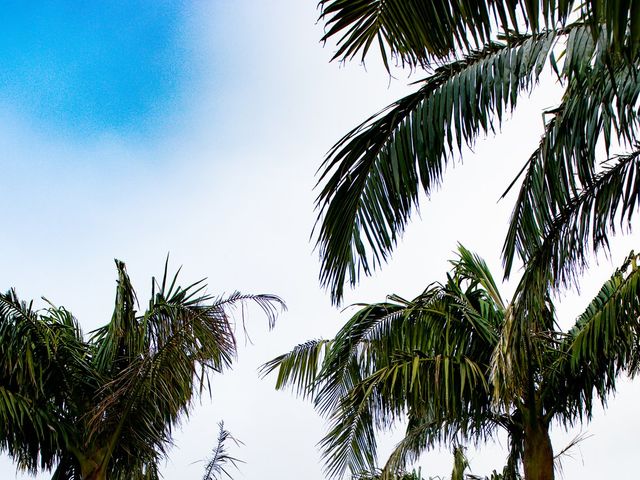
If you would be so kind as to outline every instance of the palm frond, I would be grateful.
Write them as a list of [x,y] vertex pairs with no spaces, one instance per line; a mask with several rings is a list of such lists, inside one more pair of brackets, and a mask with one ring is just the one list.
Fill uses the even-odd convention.
[[0,412],[1,423],[0,449],[5,450],[15,459],[20,467],[34,473],[39,469],[51,469],[60,458],[65,445],[76,438],[76,425],[63,417],[63,409],[76,413],[77,398],[94,380],[88,367],[88,350],[82,340],[82,335],[73,316],[64,308],[51,306],[43,312],[34,311],[32,303],[20,301],[15,291],[11,290],[5,294],[0,294]]
[[[510,273],[516,253],[526,265],[541,248],[547,237],[556,235],[547,246],[565,242],[568,248],[548,260],[557,262],[548,279],[553,287],[570,284],[585,266],[590,242],[595,248],[607,246],[607,234],[614,222],[615,213],[618,208],[630,216],[636,207],[633,191],[626,192],[610,182],[619,181],[612,175],[617,172],[606,163],[602,166],[597,163],[597,148],[602,146],[608,151],[614,139],[631,146],[638,141],[636,132],[640,124],[638,109],[640,94],[640,77],[632,64],[622,62],[613,67],[605,62],[588,38],[581,40],[576,29],[572,34],[567,50],[566,68],[574,71],[560,106],[551,112],[552,118],[547,124],[538,148],[534,152],[527,163],[523,180],[513,213],[503,251],[506,276]],[[607,188],[598,189],[600,183],[621,193],[617,199],[611,194],[607,207],[601,199],[606,196]],[[594,205],[594,193],[599,193],[599,206],[606,207],[604,211],[584,209],[585,201],[589,207]],[[632,161],[635,153],[617,159]],[[591,216],[594,227],[590,225]]]
[[228,470],[229,465],[237,469],[239,465],[242,461],[230,455],[227,450],[227,444],[232,441],[237,446],[243,443],[238,440],[228,431],[224,427],[224,422],[219,422],[219,432],[217,442],[207,463],[203,477],[203,480],[219,480],[224,477],[232,479],[232,477]]
[[615,390],[617,377],[622,371],[634,375],[638,372],[639,360],[637,339],[640,334],[640,270],[638,266],[638,256],[632,252],[622,266],[604,283],[596,296],[577,320],[574,327],[569,331],[560,348],[565,355],[559,359],[554,375],[549,378],[550,385],[557,393],[553,409],[559,413],[561,419],[570,424],[574,418],[591,418],[594,396],[605,402],[608,394]]
[[316,205],[318,210],[317,239],[321,260],[321,284],[330,288],[333,302],[341,301],[344,284],[348,278],[351,285],[356,283],[361,272],[368,275],[385,261],[402,233],[412,211],[416,207],[420,187],[429,195],[440,183],[446,166],[465,145],[471,145],[479,135],[493,130],[495,118],[501,123],[504,114],[516,105],[519,93],[530,88],[537,80],[557,38],[556,31],[514,38],[508,43],[494,42],[460,60],[444,65],[423,81],[420,89],[393,104],[344,136],[331,150],[322,166],[319,184],[323,183]]
[[91,342],[98,347],[94,356],[94,365],[98,371],[108,376],[113,375],[131,359],[136,357],[145,347],[140,343],[143,339],[141,328],[136,319],[136,306],[137,302],[136,295],[126,270],[125,264],[119,260],[115,260],[118,276],[114,311],[111,320],[108,324],[94,332]]
[[296,394],[304,398],[313,396],[317,382],[319,372],[326,356],[327,351],[332,347],[332,340],[310,340],[293,348],[290,352],[279,356],[262,365],[260,371],[262,376],[265,376],[277,369],[278,373],[275,388],[279,390],[290,386]]
[[344,398],[332,417],[332,427],[320,444],[326,463],[326,472],[331,476],[341,476],[347,467],[354,472],[370,469],[375,465],[376,451],[375,430],[387,427],[403,416],[405,409],[419,405],[419,414],[424,415],[430,411],[434,418],[424,431],[423,449],[428,448],[439,442],[462,440],[486,433],[486,422],[480,429],[476,429],[476,420],[489,412],[488,388],[482,366],[476,364],[468,358],[457,359],[445,357],[425,358],[420,355],[402,357],[398,352],[398,360],[386,367],[380,367],[376,373],[365,379]]
[[350,60],[357,56],[364,60],[372,46],[377,46],[385,66],[389,69],[390,59],[394,58],[404,65],[428,67],[432,62],[450,58],[458,54],[467,52],[496,38],[498,32],[517,32],[524,27],[524,31],[536,33],[542,30],[565,25],[572,14],[588,23],[593,38],[598,38],[603,28],[608,34],[600,40],[614,52],[625,52],[632,55],[637,52],[640,41],[640,21],[637,6],[631,1],[622,2],[611,0],[583,2],[574,1],[488,0],[477,2],[469,0],[435,0],[428,2],[413,0],[320,0],[321,14],[327,29],[322,40],[337,39],[337,50],[333,59]]
[[[464,448],[457,442],[464,441],[466,436],[464,432],[455,426],[457,422],[450,422],[446,420],[433,421],[423,418],[416,418],[411,416],[404,436],[395,446],[382,470],[381,480],[390,480],[394,478],[394,472],[403,471],[408,465],[416,462],[422,453],[431,449],[438,444],[444,445],[449,444],[455,445],[454,452],[454,469],[452,473],[452,478],[461,478],[465,480],[467,476],[461,476],[468,466],[460,455],[465,452],[458,450]],[[484,422],[476,438],[486,439],[494,433],[496,426],[492,421]]]
[[486,263],[481,257],[465,248],[462,244],[458,244],[458,258],[450,262],[453,266],[457,276],[476,282],[481,285],[483,289],[487,292],[497,307],[503,311],[506,307],[504,301],[501,296],[497,285]]
[[316,407],[321,414],[327,414],[336,408],[342,398],[364,378],[373,373],[378,362],[383,362],[382,357],[387,356],[398,346],[412,340],[408,336],[401,340],[398,336],[401,329],[395,328],[403,322],[403,309],[407,304],[398,297],[394,297],[395,302],[387,302],[363,306],[340,330],[333,341],[331,347],[328,351],[317,381],[319,385],[314,401]]
[[[99,393],[100,400],[91,415],[88,427],[93,438],[105,437],[109,448],[107,457],[129,459],[121,464],[126,465],[136,456],[147,459],[150,467],[165,454],[167,446],[171,444],[171,432],[183,414],[187,414],[196,395],[205,391],[211,392],[210,376],[229,367],[237,354],[232,312],[235,307],[240,307],[244,323],[244,305],[252,301],[264,311],[271,326],[279,309],[284,307],[282,300],[272,295],[247,295],[236,292],[228,296],[215,298],[202,293],[205,287],[202,281],[183,287],[177,283],[177,273],[169,282],[166,265],[162,282],[155,282],[145,315],[134,315],[128,325],[128,345],[137,348],[135,352],[130,348],[124,349],[116,358],[117,362],[127,361],[112,376],[112,380],[103,386]],[[117,326],[119,319],[115,314],[112,322],[94,335],[92,341],[99,345],[120,344],[124,341]],[[124,272],[123,265],[119,270],[121,286]],[[115,342],[109,339],[115,335]]]
[[630,231],[632,218],[637,211],[640,198],[640,150],[612,158],[587,186],[575,194],[544,227],[543,239],[535,251],[529,256],[525,274],[519,288],[531,298],[540,296],[540,292],[557,285],[567,284],[587,267],[590,250],[608,249],[608,236],[618,228],[623,231]]

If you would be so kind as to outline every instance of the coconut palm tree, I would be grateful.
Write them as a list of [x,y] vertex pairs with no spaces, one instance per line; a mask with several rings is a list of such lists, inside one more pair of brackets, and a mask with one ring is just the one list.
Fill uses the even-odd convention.
[[504,300],[484,261],[461,246],[444,283],[433,283],[413,301],[393,295],[385,302],[362,306],[332,340],[306,342],[263,366],[265,373],[278,370],[276,388],[292,387],[298,393],[312,399],[317,410],[329,419],[329,431],[320,443],[328,476],[338,478],[346,472],[372,471],[376,464],[376,432],[406,418],[406,433],[386,462],[383,478],[403,469],[425,451],[438,445],[479,444],[503,430],[509,437],[507,462],[501,475],[505,479],[517,479],[521,465],[526,480],[549,480],[554,478],[554,457],[549,431],[552,421],[567,427],[590,419],[595,398],[604,400],[615,387],[620,372],[636,373],[640,324],[640,270],[634,253],[604,285],[569,331],[560,330],[549,295],[538,311],[528,310],[521,305],[522,297],[518,292],[510,303]]
[[239,293],[217,298],[204,293],[205,284],[201,281],[182,288],[177,284],[177,274],[169,278],[166,263],[163,277],[159,281],[153,280],[151,297],[144,313],[136,312],[137,300],[123,262],[116,261],[118,276],[114,314],[109,322],[85,337],[77,321],[67,309],[50,304],[44,310],[36,310],[31,302],[21,301],[13,289],[0,296],[0,450],[7,452],[16,462],[19,468],[33,473],[53,469],[53,480],[130,480],[159,478],[158,463],[166,454],[171,443],[173,427],[190,411],[194,399],[210,388],[211,375],[229,367],[237,351],[231,315],[232,308],[250,300],[261,307],[272,326],[278,308],[284,306],[280,298],[270,295],[243,295]]
[[520,186],[503,252],[506,276],[511,272],[515,257],[537,268],[525,290],[543,297],[548,287],[571,284],[586,266],[591,249],[607,248],[609,232],[629,227],[639,204],[640,152],[638,133],[640,104],[640,13],[637,2],[580,1],[434,1],[324,0],[319,3],[328,29],[325,39],[338,38],[337,59],[348,60],[361,53],[364,60],[372,45],[379,45],[386,65],[392,57],[424,72],[425,77],[416,82],[415,91],[362,122],[334,145],[320,169],[319,192],[316,205],[319,215],[315,233],[321,259],[321,283],[330,289],[335,304],[342,300],[344,284],[356,284],[361,274],[369,275],[389,257],[417,205],[420,191],[430,195],[440,186],[446,168],[481,136],[496,131],[517,105],[520,96],[529,94],[544,74],[556,78],[565,91],[559,104],[544,112],[545,128],[538,147],[523,163],[521,172],[507,190]]

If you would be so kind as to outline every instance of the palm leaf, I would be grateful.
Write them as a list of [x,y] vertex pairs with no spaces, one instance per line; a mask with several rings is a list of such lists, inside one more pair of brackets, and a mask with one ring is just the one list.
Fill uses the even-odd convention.
[[578,319],[559,348],[566,354],[558,361],[557,374],[550,377],[551,386],[558,394],[553,406],[561,415],[562,420],[570,424],[572,418],[591,417],[594,395],[605,402],[608,394],[615,390],[617,377],[623,371],[633,375],[637,373],[640,360],[637,339],[640,334],[640,270],[638,266],[638,256],[632,252],[627,260],[602,286],[598,293]]
[[203,476],[203,480],[220,480],[224,476],[232,480],[227,465],[230,465],[237,469],[237,465],[242,461],[230,455],[227,451],[227,445],[230,441],[238,445],[242,443],[238,440],[228,431],[224,427],[224,422],[219,422],[219,432],[217,442],[205,467],[205,471]]
[[455,154],[465,145],[471,145],[480,134],[493,130],[494,116],[501,122],[504,113],[516,105],[519,93],[530,88],[536,81],[557,38],[555,31],[536,35],[513,38],[507,43],[494,42],[460,60],[444,65],[423,81],[420,89],[367,120],[340,140],[332,149],[323,165],[319,183],[324,183],[316,202],[319,213],[317,235],[322,264],[321,283],[330,288],[334,302],[340,301],[347,275],[352,286],[356,283],[360,273],[369,274],[387,259],[417,202],[420,186],[428,194],[440,184],[444,170]]
[[624,231],[630,230],[632,217],[637,211],[640,198],[640,150],[632,153],[615,157],[609,160],[602,171],[595,175],[590,182],[567,201],[553,218],[545,219],[546,224],[541,226],[544,233],[539,234],[542,240],[536,240],[537,246],[529,245],[526,252],[527,266],[518,290],[528,297],[527,303],[531,304],[540,296],[540,292],[552,287],[570,283],[588,266],[588,255],[591,250],[608,249],[608,236],[618,228]]
[[[583,214],[574,204],[582,206],[594,191],[601,190],[597,182],[611,183],[617,180],[610,175],[600,174],[597,160],[597,147],[604,146],[607,152],[615,139],[629,146],[637,142],[636,132],[640,122],[638,115],[638,101],[640,94],[640,81],[634,66],[626,63],[619,64],[610,75],[610,69],[588,38],[580,40],[577,29],[571,35],[564,68],[573,72],[561,105],[552,112],[553,117],[547,124],[539,146],[529,159],[511,220],[503,251],[506,275],[510,274],[516,254],[528,264],[547,237],[566,231],[559,243],[572,243],[571,247],[551,260],[559,263],[548,278],[554,286],[570,284],[585,265],[590,239],[596,248],[608,245],[605,225],[614,223],[611,215],[618,207],[616,199],[611,196],[611,206],[604,211],[593,211],[593,223],[600,226],[592,230],[589,225],[589,215]],[[634,210],[633,195],[628,192],[618,198],[622,211],[631,215]],[[605,162],[603,171],[610,170]]]
[[333,343],[329,340],[311,340],[299,345],[288,353],[281,355],[262,365],[260,370],[263,377],[278,369],[278,374],[275,389],[282,389],[290,386],[294,390],[296,394],[305,398],[309,396],[313,396],[318,379],[318,375],[327,353]]
[[41,469],[50,469],[61,457],[65,445],[74,440],[77,435],[73,422],[63,417],[64,408],[75,414],[79,395],[92,385],[93,379],[87,363],[88,351],[82,340],[82,334],[73,316],[63,308],[51,306],[42,313],[34,310],[32,304],[20,301],[15,291],[11,290],[5,294],[0,294],[0,386],[0,448],[7,451],[17,462],[20,467],[34,473]]
[[384,65],[389,68],[390,58],[396,58],[401,64],[428,66],[431,62],[451,58],[456,54],[463,53],[495,39],[497,30],[505,32],[522,30],[535,33],[547,29],[565,25],[571,14],[587,22],[594,38],[598,39],[603,28],[608,34],[600,40],[614,51],[635,54],[640,42],[640,18],[637,5],[632,1],[601,0],[584,2],[566,0],[556,1],[511,0],[507,1],[495,0],[476,1],[468,0],[435,0],[427,2],[415,0],[320,0],[319,4],[322,10],[321,19],[325,21],[327,30],[322,40],[336,38],[338,47],[333,59],[350,60],[357,56],[364,60],[372,46],[378,46]]

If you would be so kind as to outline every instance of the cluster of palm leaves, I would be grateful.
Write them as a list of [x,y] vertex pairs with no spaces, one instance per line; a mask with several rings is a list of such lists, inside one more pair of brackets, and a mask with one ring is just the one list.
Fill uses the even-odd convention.
[[215,298],[204,293],[205,285],[202,281],[183,287],[177,284],[177,275],[168,277],[167,264],[160,282],[154,280],[150,301],[144,314],[136,311],[137,300],[123,263],[116,260],[118,278],[115,308],[111,321],[85,338],[77,321],[67,309],[50,304],[43,310],[34,309],[33,304],[21,301],[13,290],[0,295],[0,449],[9,453],[20,469],[35,472],[53,469],[52,480],[130,480],[159,478],[158,466],[171,444],[172,429],[189,410],[194,399],[211,388],[210,376],[229,367],[236,354],[236,342],[231,314],[233,307],[250,301],[256,303],[265,313],[271,326],[279,308],[284,306],[279,298],[271,295],[244,295],[236,293],[226,297]]

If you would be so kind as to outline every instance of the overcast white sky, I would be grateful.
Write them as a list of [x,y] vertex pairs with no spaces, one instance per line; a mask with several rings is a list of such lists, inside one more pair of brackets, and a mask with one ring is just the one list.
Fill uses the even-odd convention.
[[[88,9],[21,9],[20,2],[10,2],[2,19],[17,32],[0,43],[0,58],[10,58],[11,66],[0,79],[0,190],[3,200],[3,227],[0,236],[0,288],[16,287],[20,297],[39,299],[42,295],[74,312],[87,332],[110,319],[115,283],[114,257],[125,260],[143,306],[152,275],[160,274],[167,251],[175,268],[182,265],[184,283],[207,277],[211,293],[231,292],[274,293],[284,298],[289,308],[271,333],[258,313],[247,322],[253,343],[242,347],[234,370],[214,379],[213,399],[205,398],[175,435],[176,444],[162,473],[169,480],[200,479],[203,460],[214,444],[219,419],[246,445],[234,452],[245,461],[235,479],[322,479],[317,443],[323,434],[323,424],[308,403],[273,389],[274,378],[259,379],[258,366],[306,339],[332,336],[349,315],[331,306],[328,295],[317,286],[318,262],[309,239],[313,223],[314,175],[325,153],[342,134],[407,90],[408,75],[400,71],[393,80],[372,60],[366,66],[329,63],[333,47],[319,44],[322,31],[314,1],[281,0],[262,2],[216,0],[196,2],[99,2]],[[474,152],[465,155],[465,165],[448,172],[443,190],[422,205],[421,217],[415,218],[390,264],[347,296],[346,303],[383,300],[390,292],[412,297],[432,281],[442,279],[457,241],[484,256],[499,277],[499,256],[512,199],[497,203],[500,194],[534,147],[542,127],[541,108],[554,105],[555,91],[550,85],[522,105],[498,137],[479,141]],[[565,478],[631,478],[636,465],[635,434],[640,426],[635,403],[640,385],[624,384],[606,412],[582,429],[591,435],[563,462]],[[580,296],[571,291],[561,299],[562,324],[569,325],[606,277],[631,249],[631,238],[615,240],[612,263],[604,257],[586,278]],[[470,453],[474,473],[484,474],[502,466],[504,452],[495,444]],[[421,459],[423,475],[449,475],[450,460],[446,449]],[[0,455],[0,479],[22,479],[8,457]],[[554,432],[554,448],[558,452],[580,429],[568,433]]]

